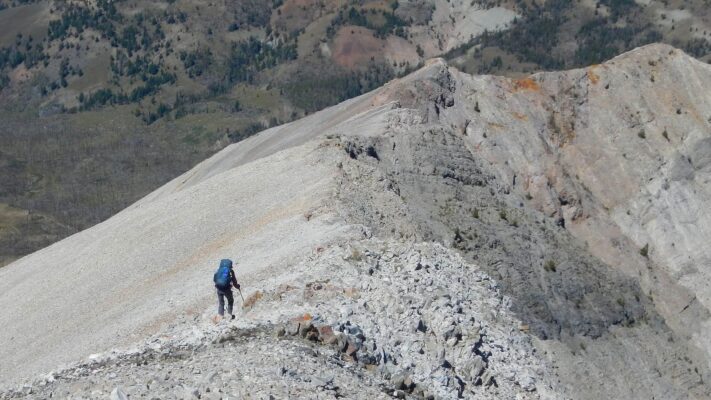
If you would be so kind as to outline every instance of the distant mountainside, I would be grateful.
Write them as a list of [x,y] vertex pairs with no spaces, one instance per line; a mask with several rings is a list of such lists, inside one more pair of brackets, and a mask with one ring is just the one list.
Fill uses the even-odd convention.
[[290,121],[375,88],[414,69],[430,57],[443,56],[463,71],[517,76],[543,69],[569,68],[600,62],[630,48],[654,41],[668,42],[703,60],[709,60],[709,11],[704,0],[677,3],[623,0],[531,2],[527,1],[413,0],[404,1],[255,0],[202,2],[191,0],[51,1],[1,0],[0,5],[0,205],[0,265],[99,222],[216,151],[265,128]]
[[[107,220],[0,269],[0,399],[67,397],[102,398],[126,392],[133,398],[308,397],[378,398],[563,399],[708,399],[711,395],[711,312],[709,204],[711,194],[711,66],[667,45],[653,44],[626,53],[600,65],[515,78],[465,74],[438,58],[378,89],[232,144]],[[213,324],[215,296],[211,277],[221,257],[235,258],[245,300],[238,300],[237,319]]]

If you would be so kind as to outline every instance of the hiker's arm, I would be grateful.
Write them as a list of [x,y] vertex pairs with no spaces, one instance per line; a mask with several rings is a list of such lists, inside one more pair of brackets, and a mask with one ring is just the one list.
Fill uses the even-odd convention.
[[231,279],[232,283],[235,288],[240,289],[240,286],[236,279],[236,277],[234,271],[231,271]]

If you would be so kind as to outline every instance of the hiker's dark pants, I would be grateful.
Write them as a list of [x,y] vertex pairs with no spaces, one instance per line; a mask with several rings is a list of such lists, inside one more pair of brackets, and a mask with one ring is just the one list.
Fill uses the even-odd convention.
[[217,293],[218,301],[218,313],[220,316],[224,316],[224,300],[226,297],[228,304],[227,311],[231,316],[233,312],[233,307],[234,301],[233,294],[231,289],[220,289],[216,289]]

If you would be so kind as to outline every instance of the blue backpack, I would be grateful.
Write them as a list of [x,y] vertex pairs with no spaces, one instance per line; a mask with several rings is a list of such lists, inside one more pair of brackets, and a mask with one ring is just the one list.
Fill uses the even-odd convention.
[[222,259],[219,267],[215,273],[213,279],[216,287],[220,289],[229,289],[230,287],[231,278],[230,274],[232,269],[232,261],[228,259]]

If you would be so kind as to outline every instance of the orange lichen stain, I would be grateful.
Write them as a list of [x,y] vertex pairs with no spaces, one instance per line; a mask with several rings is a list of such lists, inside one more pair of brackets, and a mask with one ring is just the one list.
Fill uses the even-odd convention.
[[313,318],[311,314],[307,313],[305,313],[305,314],[297,316],[291,319],[292,322],[302,322],[311,321]]
[[528,119],[527,115],[515,112],[512,112],[512,115],[517,119],[523,121],[527,121]]
[[487,126],[495,128],[500,129],[504,128],[504,125],[497,123],[492,122],[488,122]]
[[536,91],[540,90],[539,84],[531,78],[527,76],[527,78],[518,79],[513,81],[515,91],[528,90]]
[[594,71],[594,69],[598,66],[596,65],[592,65],[587,71],[587,76],[591,83],[594,85],[598,83],[600,78],[599,77]]

